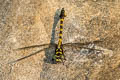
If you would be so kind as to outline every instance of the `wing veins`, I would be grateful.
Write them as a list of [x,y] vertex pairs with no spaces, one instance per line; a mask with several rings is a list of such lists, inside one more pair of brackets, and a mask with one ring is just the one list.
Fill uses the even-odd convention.
[[47,48],[43,48],[45,49],[42,49],[33,53],[32,53],[29,55],[23,57],[11,62],[9,62],[9,64],[14,63],[15,63],[22,60],[32,56],[37,54],[40,53],[40,52],[45,50]]
[[15,49],[15,50],[19,50],[32,48],[41,47],[55,45],[53,44],[44,44],[40,45],[35,45],[24,47]]

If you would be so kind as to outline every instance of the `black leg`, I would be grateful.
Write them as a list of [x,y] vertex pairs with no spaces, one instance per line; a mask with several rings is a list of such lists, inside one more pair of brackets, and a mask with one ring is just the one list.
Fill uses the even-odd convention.
[[64,65],[64,61],[62,60],[63,65]]

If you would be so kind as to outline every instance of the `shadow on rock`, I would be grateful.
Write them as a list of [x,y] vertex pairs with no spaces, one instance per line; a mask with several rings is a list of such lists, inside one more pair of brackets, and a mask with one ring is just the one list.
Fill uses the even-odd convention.
[[55,52],[55,45],[56,47],[55,42],[55,30],[57,26],[57,24],[60,18],[59,19],[60,9],[57,9],[54,16],[54,21],[52,29],[51,39],[49,48],[46,48],[45,50],[45,54],[46,58],[43,60],[47,63],[51,63],[52,65],[53,61],[52,63],[52,58]]

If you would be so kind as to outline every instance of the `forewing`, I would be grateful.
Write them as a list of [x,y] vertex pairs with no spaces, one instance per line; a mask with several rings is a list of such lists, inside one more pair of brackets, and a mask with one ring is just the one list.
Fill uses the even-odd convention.
[[51,47],[52,47],[56,45],[57,44],[43,44],[39,45],[35,45],[24,47],[18,48],[13,50],[17,50],[28,49],[33,48],[37,48],[40,47],[38,48],[43,47],[48,47],[46,46]]
[[[20,48],[15,49],[15,50],[19,50],[32,48],[41,47],[45,47],[46,45],[46,48],[44,48],[35,52],[32,53],[28,55],[18,59],[14,61],[9,62],[9,64],[14,63],[15,63],[22,60],[37,54],[49,48],[51,48],[49,49],[55,48],[56,44],[44,44],[40,45],[34,45]],[[48,46],[48,47],[47,48],[47,46]]]
[[102,42],[101,40],[97,40],[95,41],[83,43],[67,43],[63,44],[63,47],[66,48],[71,48],[82,49],[82,48],[86,49],[99,51],[103,51],[103,50],[91,48],[87,47],[89,44],[96,44]]

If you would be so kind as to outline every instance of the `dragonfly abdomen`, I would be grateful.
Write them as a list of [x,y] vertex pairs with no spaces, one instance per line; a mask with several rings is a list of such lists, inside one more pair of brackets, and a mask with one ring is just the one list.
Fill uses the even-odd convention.
[[63,23],[64,19],[62,17],[60,20],[60,26],[59,39],[58,44],[58,48],[60,48],[62,44],[62,40],[63,30]]

